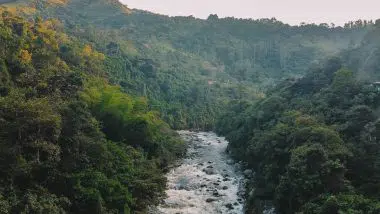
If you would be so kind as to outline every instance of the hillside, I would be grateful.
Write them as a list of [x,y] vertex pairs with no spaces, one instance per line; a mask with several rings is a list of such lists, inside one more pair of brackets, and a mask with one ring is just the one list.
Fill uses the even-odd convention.
[[[361,45],[353,50],[341,53],[342,57],[333,57],[324,63],[309,70],[303,78],[285,80],[269,91],[267,97],[254,103],[236,102],[230,109],[217,123],[217,131],[229,140],[229,151],[237,159],[247,163],[247,167],[256,173],[247,190],[249,213],[259,213],[266,201],[272,201],[278,213],[310,213],[314,214],[335,213],[380,213],[380,207],[380,150],[379,131],[380,87],[374,82],[378,80],[379,45],[378,41],[379,25],[369,32]],[[368,48],[374,51],[368,53]]]
[[0,213],[145,213],[148,206],[157,204],[164,195],[166,184],[164,173],[168,166],[183,154],[185,148],[177,133],[171,130],[168,125],[161,120],[157,113],[149,110],[146,98],[125,94],[120,87],[110,84],[104,71],[105,55],[94,50],[90,44],[82,44],[63,32],[60,23],[56,20],[45,20],[38,18],[34,20],[26,20],[11,8],[0,8],[0,163]]
[[[90,42],[99,51],[106,54],[107,69],[112,82],[121,85],[126,92],[149,97],[151,108],[160,111],[164,119],[175,129],[191,128],[212,129],[217,118],[230,100],[242,99],[253,100],[264,96],[267,88],[286,78],[303,75],[307,68],[318,63],[327,56],[335,54],[344,49],[357,46],[366,32],[373,24],[355,24],[345,28],[339,27],[334,28],[323,25],[290,26],[274,19],[247,20],[231,18],[220,19],[212,14],[208,20],[202,20],[191,17],[169,17],[138,10],[131,10],[114,0],[91,0],[87,1],[71,0],[63,4],[51,5],[51,1],[29,1],[37,10],[36,14],[46,18],[50,17],[59,19],[64,26],[66,32],[82,42]],[[130,64],[135,65],[139,68],[132,70]]]

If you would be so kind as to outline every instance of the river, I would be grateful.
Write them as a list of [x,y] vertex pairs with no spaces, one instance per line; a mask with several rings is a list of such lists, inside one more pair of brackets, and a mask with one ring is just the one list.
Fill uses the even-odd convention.
[[166,193],[168,197],[165,200],[157,209],[159,213],[174,214],[243,214],[243,209],[244,177],[240,171],[241,167],[239,163],[234,163],[227,155],[226,150],[228,143],[223,137],[218,137],[215,133],[209,132],[200,132],[180,131],[179,133],[189,146],[186,157],[174,168],[167,174],[168,184]]

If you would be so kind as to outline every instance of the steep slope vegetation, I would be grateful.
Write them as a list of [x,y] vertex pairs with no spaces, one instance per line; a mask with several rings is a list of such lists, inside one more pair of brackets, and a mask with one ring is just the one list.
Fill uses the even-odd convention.
[[157,204],[159,199],[164,193],[166,182],[163,172],[170,163],[183,153],[183,146],[177,135],[159,118],[155,112],[149,111],[146,98],[139,98],[123,93],[120,87],[110,85],[105,78],[104,65],[105,56],[91,48],[89,44],[78,43],[69,36],[63,33],[58,20],[25,20],[6,8],[0,8],[0,154],[0,213],[132,213],[144,212],[147,206]]
[[302,75],[306,68],[323,58],[351,45],[355,46],[371,25],[362,23],[345,28],[331,28],[325,25],[290,26],[273,19],[249,20],[230,18],[220,19],[212,14],[207,21],[189,17],[169,17],[138,10],[130,10],[115,0],[73,0],[51,6],[50,0],[30,1],[40,16],[58,18],[64,25],[67,33],[73,35],[81,41],[92,43],[97,50],[106,54],[107,71],[112,82],[119,83],[127,93],[149,97],[150,107],[161,112],[164,119],[174,128],[192,128],[211,129],[215,122],[214,118],[218,116],[229,100],[244,98],[250,100],[262,97],[266,87],[274,84],[284,78]]
[[345,61],[349,63],[349,67],[356,71],[356,76],[359,80],[366,81],[380,80],[380,75],[378,71],[380,70],[380,37],[379,39],[380,31],[380,20],[378,20],[374,26],[378,26],[372,30],[367,34],[365,36],[362,41],[361,45],[354,48],[350,49],[350,51],[344,52],[343,57]]
[[[256,172],[251,181],[251,187],[247,190],[249,199],[247,205],[251,213],[259,212],[265,201],[273,201],[277,211],[281,213],[380,213],[380,207],[380,157],[380,142],[377,136],[380,132],[379,125],[380,89],[378,85],[373,83],[378,75],[377,66],[368,66],[364,77],[362,68],[367,62],[358,65],[355,60],[366,55],[369,47],[375,48],[380,44],[376,40],[372,41],[364,40],[361,46],[342,54],[343,61],[338,58],[332,58],[323,65],[310,70],[306,76],[299,79],[290,79],[280,84],[268,93],[268,97],[255,103],[239,102],[231,106],[230,112],[223,116],[217,124],[217,129],[220,134],[226,135],[230,143],[229,150],[237,159],[245,161],[248,167]],[[377,28],[367,34],[366,38],[374,37],[379,32]],[[377,58],[378,54],[374,54],[370,57]]]

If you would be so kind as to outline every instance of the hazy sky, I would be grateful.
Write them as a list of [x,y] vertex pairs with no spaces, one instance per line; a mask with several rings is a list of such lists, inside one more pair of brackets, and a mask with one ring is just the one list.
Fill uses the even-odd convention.
[[298,24],[303,21],[310,23],[312,22],[319,23],[334,23],[340,25],[350,20],[363,19],[376,19],[380,18],[380,0],[119,0],[123,3],[127,5],[131,8],[135,8],[147,10],[157,13],[174,16],[180,15],[185,16],[192,15],[201,18],[207,18],[209,14],[216,13],[220,17],[232,16],[240,18],[268,18],[275,17],[284,22],[292,24]]

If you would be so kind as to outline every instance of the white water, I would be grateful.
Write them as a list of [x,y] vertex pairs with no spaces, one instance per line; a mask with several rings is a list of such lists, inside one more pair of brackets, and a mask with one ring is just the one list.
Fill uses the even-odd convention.
[[168,197],[163,204],[158,207],[159,213],[172,214],[243,214],[243,185],[244,176],[240,173],[240,164],[234,164],[225,151],[228,143],[224,138],[220,137],[213,133],[198,132],[180,131],[180,134],[189,144],[188,152],[186,157],[179,166],[170,171],[167,175],[168,182],[167,193]]

